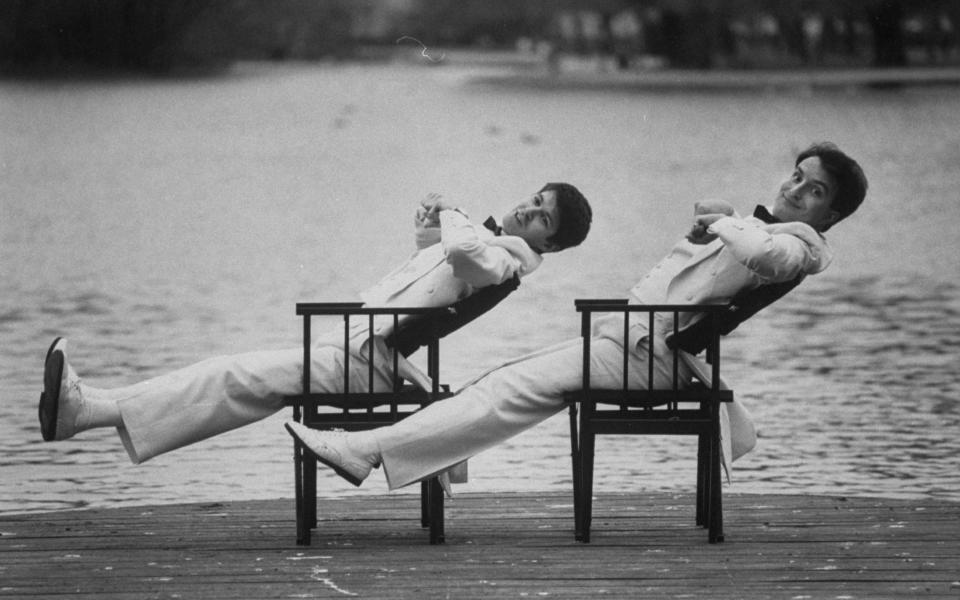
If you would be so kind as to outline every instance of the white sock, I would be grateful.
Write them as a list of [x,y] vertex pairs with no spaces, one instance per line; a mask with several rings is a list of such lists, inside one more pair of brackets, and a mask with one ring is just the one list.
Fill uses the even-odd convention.
[[122,423],[119,407],[116,401],[104,397],[103,391],[83,385],[81,389],[84,400],[78,420],[78,426],[87,429],[105,427],[120,427]]
[[381,463],[381,449],[373,429],[365,431],[359,431],[353,432],[349,439],[353,447],[364,456],[371,460],[372,466],[379,467]]

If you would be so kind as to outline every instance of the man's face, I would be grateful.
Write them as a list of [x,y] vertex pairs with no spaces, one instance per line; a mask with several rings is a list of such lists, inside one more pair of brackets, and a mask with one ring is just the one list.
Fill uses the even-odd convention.
[[522,238],[533,248],[543,252],[549,252],[557,250],[556,246],[547,240],[556,233],[559,225],[559,217],[555,191],[550,190],[537,193],[522,202],[504,216],[501,222],[504,234],[517,236]]
[[819,231],[836,221],[839,215],[830,208],[837,191],[837,183],[833,176],[823,169],[819,157],[813,156],[805,159],[797,165],[792,175],[781,184],[779,193],[774,203],[772,214],[783,222],[799,221],[806,223]]

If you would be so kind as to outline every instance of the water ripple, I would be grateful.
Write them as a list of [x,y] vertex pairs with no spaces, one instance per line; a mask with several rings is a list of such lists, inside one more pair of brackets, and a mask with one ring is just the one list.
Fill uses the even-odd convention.
[[[960,148],[960,96],[931,90],[907,96],[747,97],[552,93],[545,104],[537,94],[466,94],[434,70],[345,66],[334,69],[275,69],[211,86],[93,85],[55,93],[1,81],[4,100],[19,109],[0,112],[0,132],[19,152],[7,154],[0,237],[0,335],[0,512],[243,498],[291,497],[290,441],[281,424],[285,414],[133,467],[112,430],[91,432],[69,442],[45,444],[38,437],[36,411],[44,353],[53,335],[69,336],[72,361],[86,379],[101,386],[123,385],[218,354],[299,344],[295,301],[347,299],[396,264],[396,248],[412,249],[407,223],[411,207],[425,193],[423,148],[444,148],[430,157],[430,183],[480,209],[492,197],[510,198],[556,173],[567,174],[597,198],[595,232],[578,250],[553,256],[485,321],[445,342],[444,375],[455,386],[498,361],[578,334],[570,298],[621,296],[682,232],[693,200],[722,191],[728,198],[765,198],[796,146],[806,143],[790,123],[811,123],[850,142],[871,176],[871,196],[857,215],[828,233],[838,262],[745,324],[724,343],[725,376],[761,428],[758,447],[734,465],[733,491],[960,499],[960,291],[953,231],[960,217],[955,166]],[[471,460],[471,490],[569,491],[570,472],[566,417],[561,415]],[[597,490],[690,490],[694,481],[693,445],[681,439],[609,436],[598,443]],[[356,123],[348,136],[329,129],[336,107],[350,104],[377,118]],[[500,131],[536,131],[537,150],[470,126],[495,114]],[[319,475],[325,495],[384,493],[374,482],[359,490],[324,472]],[[316,103],[316,89],[324,89],[331,102]],[[591,103],[590,119],[582,119],[585,97]]]

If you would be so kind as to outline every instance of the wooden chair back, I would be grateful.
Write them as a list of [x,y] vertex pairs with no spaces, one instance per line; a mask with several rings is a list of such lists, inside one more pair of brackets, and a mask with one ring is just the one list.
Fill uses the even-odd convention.
[[[451,395],[448,389],[439,383],[439,336],[433,335],[427,337],[427,373],[432,383],[431,389],[425,390],[403,381],[399,371],[400,351],[392,348],[392,384],[388,391],[376,391],[374,360],[366,360],[366,386],[361,389],[350,378],[352,351],[364,340],[356,338],[355,320],[365,320],[367,324],[367,353],[372,351],[374,326],[378,318],[392,319],[394,330],[400,324],[401,316],[412,315],[422,318],[421,327],[431,328],[438,321],[430,318],[443,314],[447,308],[368,308],[359,303],[298,303],[296,313],[303,317],[303,393],[286,397],[285,404],[293,408],[293,419],[311,428],[324,429],[365,430],[392,424],[433,402]],[[334,393],[318,393],[311,389],[312,319],[319,316],[335,316],[343,319],[343,376],[342,391]],[[317,524],[317,460],[298,443],[294,443],[295,489],[297,521],[297,544],[310,545],[311,531]],[[444,542],[443,492],[438,480],[434,478],[421,484],[421,525],[430,529],[430,544],[438,544]]]
[[[324,429],[364,430],[392,424],[433,402],[451,396],[450,389],[439,382],[439,340],[464,326],[492,308],[519,287],[520,277],[516,276],[498,285],[488,286],[447,307],[435,308],[371,308],[357,302],[322,303],[297,303],[296,313],[303,318],[303,365],[302,394],[286,397],[285,404],[293,408],[293,419],[309,427]],[[316,393],[311,391],[312,317],[340,317],[343,322],[343,378],[342,393]],[[383,339],[392,356],[392,384],[389,391],[374,391],[374,362],[367,360],[366,391],[358,391],[350,380],[351,342],[357,345],[353,323],[366,321],[368,347],[372,347],[374,326],[384,318],[392,321],[389,334]],[[294,454],[298,545],[309,545],[311,530],[317,526],[316,460],[295,443]],[[437,544],[444,541],[443,493],[438,479],[421,483],[421,525],[430,528],[430,543]],[[404,381],[400,376],[399,360],[425,347],[427,352],[427,374],[431,381],[431,389],[425,390]]]

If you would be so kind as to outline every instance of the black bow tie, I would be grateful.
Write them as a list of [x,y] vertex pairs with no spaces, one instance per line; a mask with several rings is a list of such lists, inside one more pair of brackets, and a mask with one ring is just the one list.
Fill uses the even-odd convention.
[[770,213],[766,207],[762,205],[757,205],[754,212],[753,216],[759,219],[768,224],[780,223],[781,221]]
[[498,226],[494,218],[491,216],[486,219],[482,224],[496,235],[501,235],[502,229],[500,226]]

